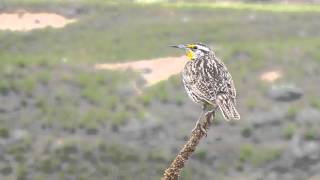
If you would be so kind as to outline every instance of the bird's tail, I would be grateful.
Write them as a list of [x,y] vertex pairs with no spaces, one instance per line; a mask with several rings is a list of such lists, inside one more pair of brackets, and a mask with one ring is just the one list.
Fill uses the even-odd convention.
[[239,120],[240,118],[240,116],[235,107],[235,105],[233,101],[225,94],[219,94],[217,97],[217,104],[223,115],[224,119],[228,121],[231,120]]

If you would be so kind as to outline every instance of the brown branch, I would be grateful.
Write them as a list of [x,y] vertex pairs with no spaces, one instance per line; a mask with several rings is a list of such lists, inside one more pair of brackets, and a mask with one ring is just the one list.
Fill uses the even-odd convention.
[[[202,137],[207,135],[205,133],[201,131],[200,126],[197,126],[192,132],[192,133],[188,141],[180,151],[169,167],[170,168],[166,169],[164,174],[162,178],[162,180],[178,180],[179,176],[180,173],[186,162],[195,150],[200,141]],[[215,114],[214,115],[214,111],[210,111],[210,112],[203,111],[200,117],[201,121],[199,122],[201,122],[203,117],[205,118],[203,122],[201,123],[204,129],[208,132],[211,122],[211,118],[213,118]]]

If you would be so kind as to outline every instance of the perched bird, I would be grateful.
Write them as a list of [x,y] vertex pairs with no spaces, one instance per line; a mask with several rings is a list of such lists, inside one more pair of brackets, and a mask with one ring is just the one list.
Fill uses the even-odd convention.
[[[182,72],[182,78],[185,89],[189,97],[196,103],[201,104],[203,108],[210,107],[210,110],[213,111],[219,108],[225,120],[239,120],[240,116],[235,107],[236,103],[236,90],[231,75],[222,61],[217,58],[212,50],[206,45],[199,43],[193,43],[189,44],[184,44],[173,46],[172,47],[180,48],[186,50],[186,55],[189,60],[186,64]],[[200,123],[200,118],[197,122],[196,128]]]

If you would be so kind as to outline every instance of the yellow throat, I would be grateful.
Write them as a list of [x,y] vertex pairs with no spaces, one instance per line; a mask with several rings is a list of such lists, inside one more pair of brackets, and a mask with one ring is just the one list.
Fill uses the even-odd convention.
[[193,60],[194,56],[194,54],[191,50],[187,50],[186,56],[187,56],[189,60]]

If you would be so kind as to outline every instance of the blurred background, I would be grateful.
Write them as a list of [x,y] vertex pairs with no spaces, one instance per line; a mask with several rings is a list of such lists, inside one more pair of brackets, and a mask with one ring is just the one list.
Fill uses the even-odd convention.
[[201,111],[201,107],[190,101],[184,90],[179,73],[186,61],[184,52],[168,47],[180,43],[201,42],[210,45],[231,71],[238,91],[238,106],[241,116],[241,121],[227,122],[218,114],[208,134],[202,141],[182,172],[181,180],[215,179],[220,180],[320,180],[320,11],[320,6],[316,0],[276,1],[260,0],[217,1],[201,0],[146,0],[94,1],[76,0],[65,1],[59,0],[1,0],[0,6],[0,179],[11,180],[83,179],[138,180],[159,179],[187,139]]

